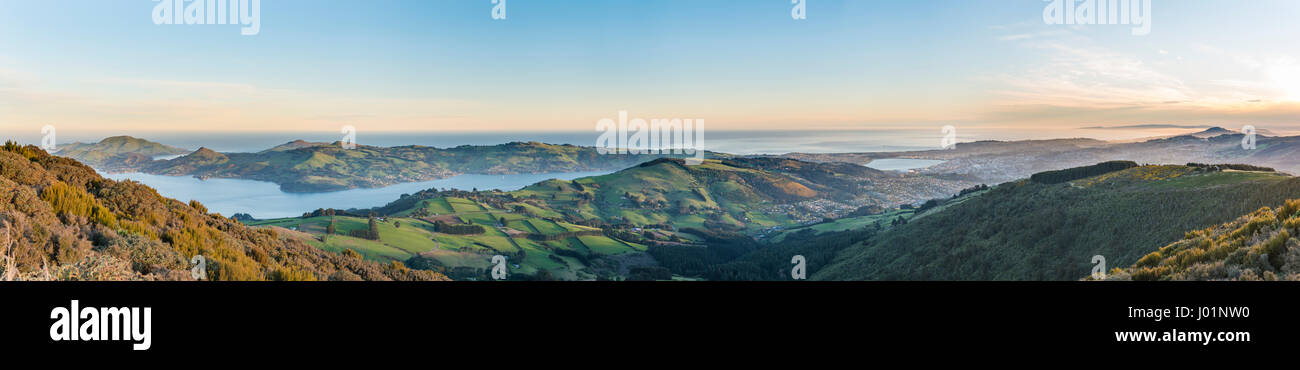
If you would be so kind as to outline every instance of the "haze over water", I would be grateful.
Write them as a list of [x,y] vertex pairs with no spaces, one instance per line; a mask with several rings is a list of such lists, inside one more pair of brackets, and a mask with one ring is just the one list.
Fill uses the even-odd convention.
[[[439,180],[399,184],[383,188],[361,189],[322,193],[285,193],[275,183],[237,179],[214,179],[202,180],[188,176],[165,176],[136,173],[104,175],[115,180],[131,179],[155,188],[164,196],[184,201],[198,200],[211,210],[228,216],[237,213],[246,213],[258,218],[294,217],[319,208],[349,209],[382,206],[406,194],[432,188],[515,190],[550,178],[571,179],[602,174],[606,172],[581,172],[575,173],[500,175],[463,175]],[[936,125],[935,130],[783,131],[734,131],[706,132],[704,144],[711,151],[738,154],[781,154],[793,152],[823,153],[931,150],[939,148],[941,127]],[[517,141],[533,141],[584,146],[594,146],[598,132],[401,133],[385,132],[368,134],[363,131],[356,136],[359,144],[377,146],[423,145],[444,148],[466,145],[492,145]],[[222,152],[257,152],[294,140],[329,142],[339,140],[342,136],[329,133],[284,132],[280,133],[173,133],[123,133],[174,146],[190,149],[205,147]],[[1202,130],[1198,128],[1156,129],[1081,129],[1063,132],[975,129],[963,131],[959,128],[957,141],[1043,139],[1067,137],[1087,137],[1117,140],[1190,133]],[[94,142],[112,134],[61,133],[60,142]],[[910,163],[890,164],[885,161],[873,166],[886,170],[906,170],[925,167],[934,163]]]
[[[782,154],[794,152],[823,153],[909,151],[939,149],[942,136],[942,125],[933,125],[914,129],[746,131],[706,131],[703,144],[708,151],[736,154]],[[192,150],[204,147],[220,152],[257,152],[295,140],[318,142],[334,142],[342,139],[342,135],[334,132],[101,132],[59,131],[58,143],[96,142],[110,136],[127,135]],[[599,132],[553,132],[368,132],[358,127],[357,144],[384,147],[418,145],[445,148],[467,145],[493,145],[514,142],[537,142],[586,146],[595,146]],[[1205,128],[1098,129],[1034,130],[967,127],[956,125],[958,143],[985,140],[1016,140],[1074,138],[1090,138],[1102,140],[1127,140],[1198,132]],[[40,132],[29,132],[16,135],[20,143],[40,144]],[[1239,129],[1230,125],[1224,125],[1229,130]]]

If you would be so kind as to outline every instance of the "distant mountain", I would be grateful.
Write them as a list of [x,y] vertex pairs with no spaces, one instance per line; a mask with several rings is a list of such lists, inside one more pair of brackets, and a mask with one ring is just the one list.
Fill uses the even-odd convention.
[[1111,280],[1300,280],[1300,199],[1292,199],[1273,208],[1265,207],[1225,223],[1187,232],[1182,239],[1162,247],[1140,258],[1131,266],[1113,271],[1106,278]]
[[1237,132],[1230,131],[1221,127],[1212,127],[1203,131],[1191,134],[1189,135],[1199,138],[1209,138],[1218,136],[1223,135],[1234,134]]
[[1185,232],[1224,222],[1261,207],[1300,197],[1300,178],[1267,172],[1221,171],[1217,168],[1165,165],[1130,168],[1085,178],[1069,179],[1072,174],[1100,173],[1088,171],[1062,171],[1052,175],[1066,181],[1048,184],[1025,180],[1004,183],[959,204],[918,216],[869,240],[844,249],[831,264],[813,275],[813,279],[830,280],[1076,280],[1090,274],[1093,256],[1102,255],[1109,266],[1129,266],[1142,256],[1184,236]]
[[203,178],[238,178],[274,182],[287,192],[315,192],[388,186],[399,183],[435,180],[462,174],[497,174],[552,173],[617,170],[650,160],[671,155],[601,155],[592,147],[521,142],[487,146],[461,146],[444,149],[421,146],[379,147],[359,145],[352,149],[344,149],[340,143],[314,143],[299,140],[280,145],[257,153],[220,153],[204,148],[175,159],[129,163],[117,162],[116,166],[146,173],[177,176],[185,175]]
[[115,136],[104,139],[97,143],[75,143],[63,145],[57,151],[56,155],[72,158],[84,163],[107,170],[103,167],[113,167],[114,169],[131,166],[150,161],[155,157],[186,154],[188,150],[129,136]]
[[920,170],[922,174],[990,183],[998,183],[1027,177],[1035,173],[1084,166],[1107,161],[1127,160],[1145,164],[1226,163],[1237,163],[1268,167],[1292,174],[1300,172],[1300,136],[1280,137],[1258,133],[1253,148],[1243,146],[1244,135],[1221,128],[1212,128],[1196,134],[1153,139],[1137,142],[1110,142],[1088,139],[1070,139],[960,143],[952,150],[939,150],[898,152],[822,154],[800,153],[787,154],[783,157],[812,161],[862,163],[884,158],[910,158],[943,160],[943,163]]
[[317,249],[304,242],[268,229],[260,230],[246,227],[234,220],[210,213],[198,202],[185,203],[160,196],[155,190],[136,182],[111,180],[100,177],[93,169],[72,159],[53,156],[34,146],[20,146],[10,141],[0,151],[0,241],[0,280],[192,280],[192,257],[204,255],[207,278],[211,280],[448,280],[445,276],[432,272],[409,269],[399,264],[381,264],[363,260],[354,253],[334,254]]
[[1187,125],[1165,124],[1142,124],[1140,125],[1110,126],[1097,126],[1083,127],[1080,129],[1120,130],[1143,129],[1190,129],[1209,128],[1213,126],[1205,125]]
[[[260,153],[275,152],[280,152],[304,148],[324,146],[331,145],[331,143],[317,142],[309,142],[302,140],[296,140],[267,149]],[[337,143],[332,145],[338,145]]]

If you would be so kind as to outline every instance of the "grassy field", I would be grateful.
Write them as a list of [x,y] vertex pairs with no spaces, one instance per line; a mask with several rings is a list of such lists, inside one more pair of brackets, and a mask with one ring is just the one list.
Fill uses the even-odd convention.
[[1225,171],[1206,174],[1183,176],[1160,182],[1153,184],[1153,186],[1161,187],[1180,188],[1195,188],[1228,185],[1252,181],[1279,181],[1286,180],[1288,176],[1270,172]]
[[[513,272],[531,274],[545,269],[558,277],[572,279],[584,276],[584,259],[646,251],[648,246],[607,237],[599,229],[559,221],[581,219],[638,227],[655,226],[654,238],[690,243],[701,241],[696,235],[678,231],[685,228],[704,229],[717,228],[744,234],[775,226],[795,226],[789,215],[769,216],[771,205],[813,197],[817,192],[787,177],[712,160],[693,167],[665,161],[632,167],[614,174],[572,180],[548,180],[508,193],[508,197],[463,193],[440,193],[401,205],[410,209],[385,209],[389,217],[379,222],[379,240],[367,240],[347,236],[349,232],[368,229],[368,219],[347,216],[294,218],[260,221],[252,225],[294,229],[316,238],[310,242],[332,251],[355,250],[367,258],[379,261],[405,261],[417,256],[429,256],[445,267],[482,267],[495,255],[500,254],[523,260],[511,262]],[[436,232],[435,221],[482,226],[483,232],[476,235],[452,235]],[[874,220],[846,220],[813,228],[820,232],[863,227]],[[335,225],[335,235],[324,235],[332,218]],[[579,256],[560,256],[559,251]],[[329,163],[308,161],[311,165]]]
[[[522,251],[524,261],[510,261],[511,272],[532,275],[544,269],[559,279],[572,280],[594,278],[592,274],[581,271],[587,267],[578,258],[556,255],[557,250],[569,250],[584,255],[612,255],[646,250],[646,246],[616,240],[602,235],[584,236],[552,241],[537,241],[522,237],[530,233],[552,235],[570,232],[599,231],[600,229],[554,221],[496,209],[489,209],[472,200],[459,198],[436,198],[419,202],[414,208],[397,213],[397,216],[376,220],[380,234],[379,241],[347,236],[352,231],[369,229],[369,219],[349,216],[323,216],[304,218],[284,218],[250,222],[250,226],[284,228],[286,236],[298,239],[324,250],[339,253],[346,249],[356,251],[367,259],[381,262],[404,261],[418,255],[434,258],[441,264],[448,267],[490,268],[492,255],[516,256]],[[424,219],[408,217],[417,208],[423,208],[431,215],[456,217],[466,223],[483,226],[484,233],[476,235],[454,235],[435,232],[435,225]],[[324,235],[332,219],[335,225],[335,235]],[[504,229],[497,226],[503,217],[506,221]]]

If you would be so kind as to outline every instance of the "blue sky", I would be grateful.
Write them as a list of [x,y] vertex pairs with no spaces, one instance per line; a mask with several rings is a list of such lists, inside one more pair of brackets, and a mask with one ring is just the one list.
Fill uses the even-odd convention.
[[0,0],[0,127],[22,130],[50,123],[65,130],[335,130],[342,123],[376,131],[591,130],[595,122],[627,109],[633,116],[707,119],[712,129],[854,129],[949,123],[991,127],[1051,129],[1147,123],[1293,125],[1300,99],[1300,29],[1291,22],[1300,11],[1300,1],[1153,0],[1152,34],[1134,37],[1126,25],[1045,25],[1039,0],[949,1],[807,1],[807,20],[792,20],[789,0],[507,0],[507,20],[492,20],[490,0],[322,0],[262,0],[260,35],[243,37],[234,25],[154,25],[152,0]]

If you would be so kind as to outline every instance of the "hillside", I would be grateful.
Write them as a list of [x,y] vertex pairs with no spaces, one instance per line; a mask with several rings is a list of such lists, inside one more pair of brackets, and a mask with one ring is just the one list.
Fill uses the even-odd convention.
[[1226,223],[1188,232],[1182,240],[1174,242],[1144,256],[1131,266],[1114,270],[1106,277],[1110,280],[1300,280],[1300,218],[1300,199],[1292,199],[1274,208],[1265,207]]
[[1268,172],[1218,171],[1205,168],[1182,166],[1142,166],[1058,184],[1046,184],[1023,180],[1001,184],[980,196],[909,222],[841,252],[833,263],[812,278],[826,280],[1075,280],[1090,273],[1093,255],[1104,255],[1111,266],[1125,266],[1137,262],[1138,258],[1183,236],[1186,231],[1221,223],[1257,208],[1300,196],[1300,179]]
[[[407,265],[441,271],[457,278],[482,279],[493,255],[501,254],[511,259],[511,273],[569,280],[640,278],[643,271],[655,271],[647,276],[665,277],[670,272],[696,276],[725,277],[770,275],[697,269],[674,263],[675,270],[665,270],[645,253],[659,247],[658,257],[688,256],[697,251],[707,252],[712,263],[726,263],[756,248],[752,236],[769,229],[800,226],[811,213],[819,220],[828,215],[824,209],[804,209],[800,204],[830,199],[859,200],[868,192],[862,184],[874,181],[908,181],[912,180],[859,166],[834,163],[822,164],[770,158],[732,158],[690,166],[677,159],[658,159],[606,175],[577,179],[572,181],[548,180],[513,192],[440,190],[432,189],[408,195],[387,205],[367,210],[320,210],[300,217],[259,221],[253,225],[296,230],[305,242],[327,250],[354,249],[374,261],[405,261]],[[356,231],[368,228],[368,215],[374,214],[378,239]],[[771,266],[770,259],[763,259],[762,265]]]
[[96,143],[76,143],[61,145],[56,155],[72,158],[86,164],[104,169],[117,170],[152,161],[154,157],[187,154],[189,150],[128,136],[117,136],[104,139]]
[[882,187],[907,190],[898,195],[911,202],[922,201],[937,193],[945,196],[959,190],[958,182],[943,182],[932,188],[933,179],[888,174],[860,166],[840,163],[816,163],[782,159],[758,158],[733,158],[724,160],[711,160],[697,166],[687,166],[674,159],[660,159],[608,175],[577,179],[571,182],[552,181],[540,183],[515,192],[518,196],[539,199],[573,219],[597,219],[605,223],[639,225],[671,224],[680,228],[696,228],[735,232],[813,222],[847,213],[864,204],[884,205],[895,200],[880,201],[874,198]]
[[[645,251],[645,246],[607,236],[602,229],[500,209],[478,201],[471,192],[425,199],[418,203],[418,209],[408,210],[401,215],[371,218],[328,212],[306,217],[257,221],[252,225],[274,228],[291,237],[324,250],[336,252],[353,249],[369,260],[385,263],[401,262],[410,267],[437,271],[461,280],[487,280],[494,255],[506,256],[509,262],[511,278],[528,278],[574,280],[608,278],[618,275],[616,261],[622,255]],[[378,236],[366,234],[373,218]]]
[[488,146],[461,146],[443,149],[423,146],[381,147],[358,145],[352,149],[345,149],[338,142],[329,144],[294,141],[255,153],[219,153],[205,148],[175,159],[128,163],[116,161],[115,166],[145,173],[176,176],[194,176],[202,178],[235,178],[275,182],[286,192],[318,192],[362,188],[382,187],[399,183],[435,180],[462,174],[505,174],[601,171],[620,169],[663,156],[659,155],[601,155],[592,147],[519,142]]
[[205,255],[207,278],[214,280],[447,280],[444,276],[432,272],[409,269],[399,264],[382,264],[366,261],[352,253],[337,254],[326,252],[268,229],[253,229],[217,214],[209,214],[199,202],[184,203],[163,197],[150,188],[135,182],[105,180],[89,167],[74,160],[50,155],[35,146],[22,147],[10,141],[0,152],[0,280],[191,280],[191,257]]

